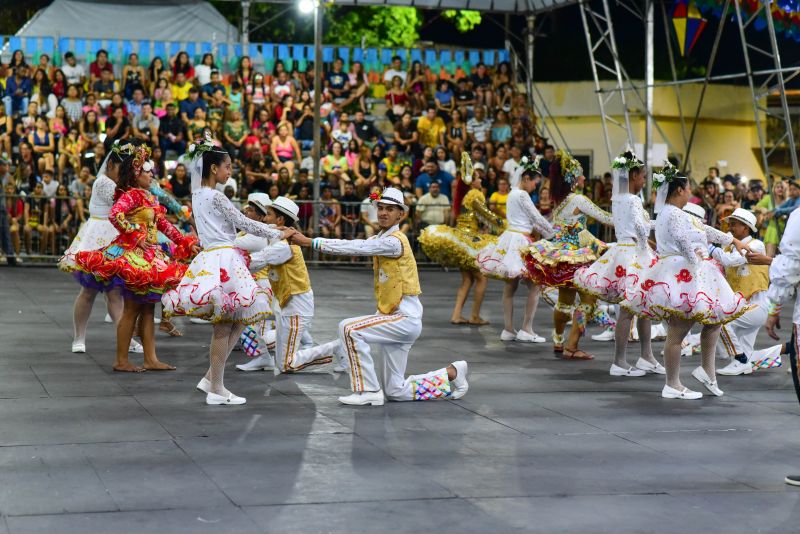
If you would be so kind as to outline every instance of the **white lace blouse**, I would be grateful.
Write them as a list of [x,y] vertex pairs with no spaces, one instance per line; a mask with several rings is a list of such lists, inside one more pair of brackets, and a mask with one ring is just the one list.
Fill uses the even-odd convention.
[[103,219],[108,219],[112,207],[114,203],[114,198],[117,184],[106,175],[99,175],[93,184],[90,198],[89,207],[90,216]]
[[612,201],[612,217],[617,243],[636,243],[642,246],[646,246],[650,233],[655,227],[655,221],[651,221],[647,212],[643,206],[641,198],[637,195],[628,193],[616,196]]
[[694,216],[671,204],[666,204],[659,214],[656,223],[656,229],[657,251],[659,256],[670,256],[681,255],[693,266],[699,265],[702,260],[708,257],[709,242],[727,246],[733,242],[733,237],[702,223]]
[[514,230],[528,234],[534,229],[545,238],[550,238],[554,233],[552,225],[543,217],[534,204],[527,192],[521,189],[512,189],[509,194],[507,200],[506,209],[508,225],[508,230]]
[[553,210],[553,224],[558,225],[568,225],[578,222],[585,226],[587,217],[590,217],[606,225],[610,225],[613,223],[611,214],[601,209],[585,196],[580,194],[571,193]]
[[283,233],[267,225],[251,220],[243,214],[219,191],[207,187],[203,187],[192,193],[192,204],[196,226],[201,245],[204,249],[223,246],[233,246],[237,236],[237,228],[250,234],[271,239],[279,239]]

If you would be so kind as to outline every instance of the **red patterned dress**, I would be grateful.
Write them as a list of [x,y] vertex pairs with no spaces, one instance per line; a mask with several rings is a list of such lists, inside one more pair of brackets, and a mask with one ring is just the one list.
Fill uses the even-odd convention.
[[[83,251],[76,254],[75,261],[84,285],[94,285],[99,288],[120,287],[126,297],[148,302],[158,302],[164,293],[179,283],[188,266],[180,261],[190,258],[192,248],[197,242],[196,238],[182,235],[165,217],[165,210],[151,192],[135,187],[122,194],[115,203],[109,214],[109,220],[120,233],[107,247],[94,251]],[[168,256],[158,242],[159,231],[176,244],[173,257]]]

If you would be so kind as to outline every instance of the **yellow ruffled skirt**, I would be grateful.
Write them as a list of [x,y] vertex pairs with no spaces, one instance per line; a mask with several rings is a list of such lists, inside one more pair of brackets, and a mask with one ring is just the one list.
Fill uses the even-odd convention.
[[486,246],[497,242],[497,235],[467,233],[459,229],[443,225],[433,225],[425,228],[419,237],[419,241],[423,251],[431,260],[444,267],[474,271],[478,271],[478,266],[476,262],[476,257],[479,251]]

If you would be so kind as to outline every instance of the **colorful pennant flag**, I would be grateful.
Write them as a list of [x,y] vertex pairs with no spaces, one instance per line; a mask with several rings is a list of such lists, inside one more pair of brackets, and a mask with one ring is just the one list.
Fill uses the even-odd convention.
[[700,35],[707,24],[707,20],[703,18],[693,0],[676,0],[672,15],[672,21],[680,47],[681,55],[685,57],[690,54]]

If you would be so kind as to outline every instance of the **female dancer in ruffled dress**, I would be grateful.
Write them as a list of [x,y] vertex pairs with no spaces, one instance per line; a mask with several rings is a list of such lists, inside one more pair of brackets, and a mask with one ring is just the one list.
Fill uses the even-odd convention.
[[[468,154],[463,152],[460,175],[455,186],[453,202],[453,210],[456,220],[455,228],[445,225],[432,225],[425,228],[420,235],[419,241],[425,254],[432,260],[445,267],[458,268],[461,274],[462,282],[457,293],[455,305],[450,323],[459,324],[484,325],[489,323],[480,316],[480,312],[488,280],[480,271],[476,262],[476,257],[479,251],[486,246],[497,241],[498,237],[480,232],[479,221],[496,230],[504,228],[504,220],[489,210],[481,187],[481,179],[472,175],[472,164]],[[462,310],[470,291],[474,285],[472,312],[469,320],[462,316]]]
[[238,228],[251,234],[272,239],[282,239],[285,233],[245,217],[215,186],[226,183],[231,173],[231,161],[228,153],[214,146],[213,142],[208,136],[203,143],[191,146],[185,158],[189,160],[192,185],[192,204],[195,222],[204,250],[194,259],[177,287],[163,296],[162,301],[165,316],[184,315],[204,319],[213,323],[213,332],[210,349],[210,368],[196,387],[206,393],[206,403],[212,405],[231,405],[244,404],[246,399],[235,395],[224,388],[224,371],[225,363],[246,325],[257,324],[271,313],[268,293],[255,282],[248,268],[249,257],[245,251],[233,247]]
[[[506,280],[503,295],[504,321],[504,329],[500,336],[502,341],[544,342],[544,338],[535,334],[533,330],[533,317],[538,304],[540,288],[527,277],[527,270],[522,258],[522,251],[532,244],[531,232],[535,231],[546,237],[551,237],[554,233],[552,225],[539,213],[529,195],[537,188],[542,176],[536,161],[530,161],[524,156],[511,180],[512,189],[507,198],[507,227],[496,243],[489,244],[478,253],[477,262],[482,273],[488,276]],[[518,331],[514,330],[513,313],[513,298],[521,279],[528,286],[529,291],[522,328]]]
[[658,259],[653,267],[643,270],[638,286],[620,305],[637,314],[642,314],[669,321],[665,351],[666,382],[661,397],[677,399],[699,399],[703,394],[684,387],[680,379],[681,342],[696,322],[702,323],[701,344],[702,364],[691,374],[716,396],[724,394],[717,384],[715,369],[715,350],[722,325],[748,312],[749,306],[743,295],[732,291],[718,263],[709,257],[709,241],[724,246],[733,244],[741,251],[747,249],[740,241],[704,224],[682,209],[686,204],[691,194],[688,178],[682,175],[672,165],[666,165],[659,174],[654,174],[654,184],[657,188],[656,211],[656,235]]
[[[585,196],[574,191],[585,181],[581,164],[565,151],[559,151],[550,166],[550,194],[555,207],[552,214],[552,222],[556,234],[550,239],[542,239],[532,244],[524,255],[530,278],[540,284],[558,288],[558,299],[554,311],[555,328],[553,332],[554,352],[563,353],[564,359],[593,359],[593,356],[578,348],[579,339],[584,333],[587,320],[593,313],[596,299],[593,295],[581,294],[580,304],[575,305],[578,292],[572,282],[576,270],[597,260],[606,247],[605,243],[595,238],[586,228],[586,219],[590,217],[605,225],[612,225],[611,215],[597,206]],[[573,324],[565,346],[563,334],[572,312]]]
[[[134,372],[145,370],[174,370],[173,366],[160,362],[156,355],[154,332],[154,307],[165,291],[176,286],[188,266],[177,261],[190,257],[196,248],[196,238],[182,235],[165,217],[165,210],[149,190],[152,174],[152,162],[148,160],[150,153],[149,147],[138,143],[132,156],[119,165],[119,197],[109,213],[109,220],[120,233],[108,246],[96,251],[82,251],[75,255],[75,264],[85,275],[108,288],[121,287],[124,302],[123,313],[117,325],[117,345],[115,371]],[[145,365],[141,368],[130,363],[127,354],[137,320],[140,319]],[[160,231],[176,244],[172,258],[166,254],[158,243],[157,235]]]
[[[65,272],[73,273],[82,287],[75,301],[73,309],[73,323],[74,327],[72,347],[72,353],[86,353],[85,335],[90,315],[98,292],[103,291],[106,299],[108,313],[114,323],[118,324],[123,308],[123,301],[119,288],[115,287],[109,288],[97,282],[93,277],[82,274],[75,264],[75,255],[82,251],[98,250],[104,248],[119,234],[109,219],[109,213],[114,203],[120,165],[133,154],[134,145],[130,143],[121,146],[116,142],[101,166],[92,187],[89,205],[90,218],[85,222],[59,262],[59,269]],[[140,354],[143,350],[139,343],[132,339],[129,350]]]
[[[614,175],[612,198],[612,216],[617,242],[595,262],[589,266],[577,269],[573,283],[582,293],[592,295],[606,302],[617,304],[625,299],[629,288],[634,289],[640,281],[642,269],[650,266],[657,258],[648,245],[648,238],[654,226],[643,206],[640,194],[645,184],[645,165],[629,150],[616,158],[612,164]],[[653,357],[650,334],[652,321],[644,315],[637,320],[641,346],[641,356],[634,367],[627,363],[626,352],[633,315],[629,309],[620,309],[615,330],[615,358],[610,370],[611,376],[643,376],[648,372],[664,374],[666,370]]]

